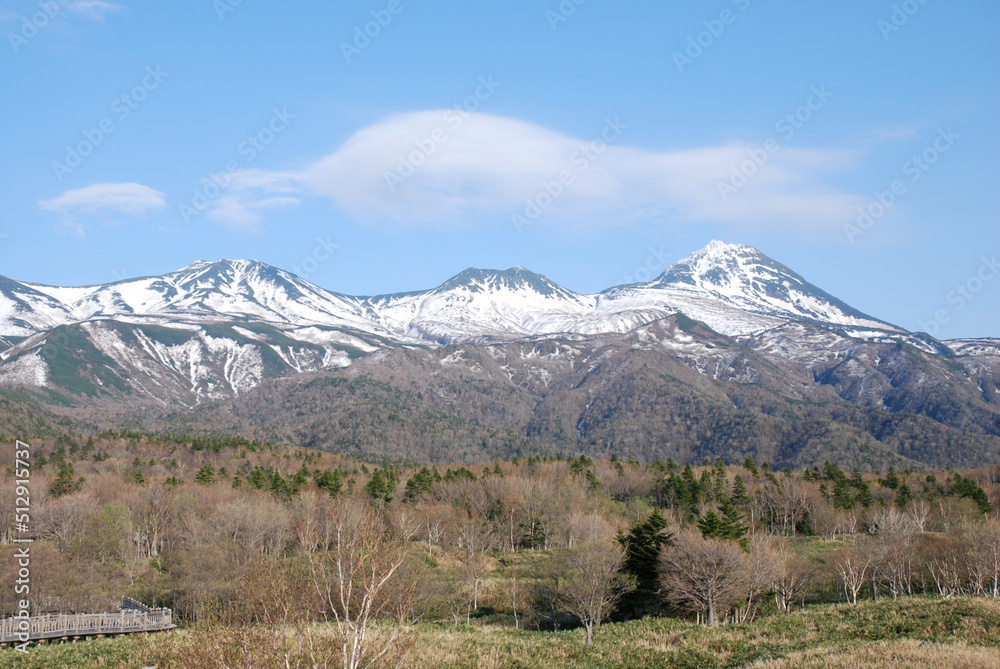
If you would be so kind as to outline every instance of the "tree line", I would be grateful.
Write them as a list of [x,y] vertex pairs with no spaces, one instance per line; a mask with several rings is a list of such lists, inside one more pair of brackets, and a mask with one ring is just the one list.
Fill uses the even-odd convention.
[[[785,613],[803,603],[931,594],[1000,597],[1000,470],[849,472],[830,463],[813,469],[777,472],[752,460],[693,464],[533,457],[471,466],[379,466],[312,450],[239,440],[189,440],[128,433],[107,433],[93,437],[70,436],[38,442],[32,478],[33,575],[32,606],[35,612],[105,611],[123,595],[173,609],[181,620],[242,634],[286,611],[283,625],[329,620],[346,635],[336,643],[339,654],[362,638],[384,640],[387,657],[410,643],[406,626],[418,620],[445,620],[460,626],[488,620],[541,629],[582,625],[587,642],[602,622],[650,615],[688,616],[710,625],[753,620],[757,615]],[[0,513],[14,512],[12,470],[0,492]],[[14,569],[10,530],[4,531],[2,571]],[[266,573],[272,598],[264,602],[256,594]],[[281,600],[292,592],[299,603],[294,613]],[[351,651],[364,658],[381,651],[372,646]],[[5,594],[0,606],[13,610],[13,595]],[[377,621],[381,636],[368,632]]]

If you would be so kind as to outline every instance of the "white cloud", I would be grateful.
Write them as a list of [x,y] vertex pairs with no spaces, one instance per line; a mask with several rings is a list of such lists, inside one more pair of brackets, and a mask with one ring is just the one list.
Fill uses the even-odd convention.
[[79,217],[95,217],[107,220],[119,215],[131,217],[142,217],[152,212],[164,209],[166,205],[164,193],[136,183],[124,183],[118,184],[96,184],[83,188],[68,191],[53,199],[38,202],[41,209],[58,213],[62,219],[62,227],[76,234],[82,234],[84,229]]
[[[736,142],[720,146],[668,151],[628,148],[628,126],[614,130],[614,121],[602,131],[611,142],[591,145],[591,138],[578,139],[523,121],[489,115],[440,110],[397,115],[358,131],[333,153],[296,172],[243,172],[238,175],[246,182],[233,186],[216,202],[210,216],[233,224],[258,225],[263,208],[294,203],[307,193],[331,199],[339,209],[358,220],[379,221],[413,226],[470,224],[500,213],[505,221],[526,209],[528,199],[547,203],[536,223],[563,221],[599,226],[640,218],[677,222],[718,222],[739,226],[820,226],[847,221],[864,199],[827,184],[828,175],[850,166],[856,156],[846,151],[780,147],[737,192],[721,198],[718,183],[729,180],[734,168],[746,162],[753,145]],[[550,203],[544,195],[546,183],[553,193],[561,172],[572,179]],[[419,163],[409,175],[407,166]]]
[[268,172],[259,170],[246,170],[232,175],[228,186],[212,204],[206,215],[206,219],[232,228],[254,230],[258,228],[263,218],[263,212],[272,209],[296,206],[299,202],[298,194],[301,190],[299,176],[294,173]]
[[74,12],[96,21],[103,22],[106,16],[115,13],[122,14],[128,9],[123,6],[114,4],[100,0],[79,0],[68,5],[69,9]]

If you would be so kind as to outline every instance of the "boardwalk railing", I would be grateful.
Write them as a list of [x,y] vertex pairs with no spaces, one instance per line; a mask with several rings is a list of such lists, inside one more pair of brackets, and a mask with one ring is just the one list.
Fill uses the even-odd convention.
[[36,640],[83,636],[111,635],[172,629],[176,627],[172,622],[172,611],[167,608],[151,609],[134,600],[126,599],[123,604],[122,610],[116,613],[48,615],[25,618],[7,618],[0,620],[0,643],[23,642],[29,640]]

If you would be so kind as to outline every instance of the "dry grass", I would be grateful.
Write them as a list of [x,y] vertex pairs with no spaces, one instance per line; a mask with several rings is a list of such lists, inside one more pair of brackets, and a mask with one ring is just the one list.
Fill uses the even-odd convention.
[[819,648],[808,651],[793,653],[784,659],[760,661],[750,665],[754,669],[891,669],[909,668],[932,669],[995,669],[1000,666],[1000,650],[993,648],[975,648],[963,643],[941,644],[911,640],[901,640],[852,647],[848,649]]
[[[1000,668],[1000,601],[962,598],[947,601],[931,598],[913,598],[897,601],[866,602],[856,606],[840,605],[812,606],[785,616],[770,616],[746,625],[706,628],[678,619],[650,619],[602,626],[595,631],[594,646],[584,647],[582,629],[555,632],[515,630],[506,624],[449,625],[424,623],[409,630],[418,636],[404,666],[416,669],[467,669],[649,667],[700,669],[727,668],[782,669],[869,669],[916,667],[948,669]],[[35,648],[27,659],[10,651],[0,651],[0,666],[36,669],[83,669],[93,667],[120,669],[148,666],[201,669],[203,660],[224,656],[217,646],[208,659],[203,652],[212,641],[196,630],[129,638],[83,642],[73,645]],[[261,667],[274,666],[263,660],[246,666]],[[292,666],[314,666],[307,662]]]

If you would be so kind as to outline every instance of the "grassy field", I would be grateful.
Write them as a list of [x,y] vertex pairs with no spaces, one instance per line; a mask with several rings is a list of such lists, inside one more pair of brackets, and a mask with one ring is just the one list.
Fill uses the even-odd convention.
[[[921,597],[898,601],[864,602],[855,607],[844,605],[814,605],[785,616],[773,615],[750,624],[709,629],[676,619],[655,619],[604,625],[597,630],[592,647],[584,647],[582,629],[554,632],[520,631],[498,625],[463,626],[424,624],[415,628],[419,638],[407,666],[422,669],[445,667],[477,669],[571,667],[756,668],[767,669],[806,668],[945,667],[949,669],[1000,668],[1000,601],[964,598],[947,601]],[[32,647],[29,657],[5,648],[0,654],[0,667],[22,667],[35,669],[138,668],[156,663],[158,668],[198,669],[185,659],[186,649],[195,639],[186,631],[165,634]]]

